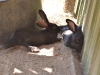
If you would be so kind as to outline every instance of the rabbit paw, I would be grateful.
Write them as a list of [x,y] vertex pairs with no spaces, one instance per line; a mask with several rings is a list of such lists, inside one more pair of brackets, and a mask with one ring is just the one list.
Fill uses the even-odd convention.
[[29,47],[31,51],[31,52],[35,53],[39,53],[40,49],[38,47],[34,46],[29,46]]

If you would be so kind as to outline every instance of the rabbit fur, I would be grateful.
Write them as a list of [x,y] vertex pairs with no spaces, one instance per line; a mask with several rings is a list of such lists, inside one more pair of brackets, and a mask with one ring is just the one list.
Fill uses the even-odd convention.
[[61,31],[63,38],[64,45],[71,48],[76,50],[77,52],[81,52],[84,40],[84,36],[82,32],[82,26],[79,26],[75,24],[72,20],[68,19],[66,19],[67,25],[64,26],[60,26],[61,30]]
[[46,29],[42,30],[37,30],[23,29],[16,30],[11,36],[10,40],[4,43],[2,47],[2,48],[6,48],[4,49],[9,48],[17,45],[18,46],[23,46],[30,49],[29,46],[38,46],[46,44],[46,45],[55,43],[56,42],[62,40],[59,38],[57,38],[57,34],[59,33],[61,29],[55,24],[49,22],[45,13],[43,10],[39,10],[38,12],[40,16],[40,17],[43,19],[36,22],[36,23],[39,27],[44,28]]

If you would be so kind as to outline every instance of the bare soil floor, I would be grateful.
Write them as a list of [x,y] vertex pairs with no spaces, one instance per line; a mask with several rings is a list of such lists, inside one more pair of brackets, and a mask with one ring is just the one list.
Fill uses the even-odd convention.
[[75,66],[73,60],[72,50],[69,48],[65,47],[62,43],[63,42],[57,42],[57,43],[49,45],[44,45],[39,47],[40,51],[37,53],[29,52],[23,47],[12,48],[4,50],[0,50],[0,75],[76,75],[75,72]]

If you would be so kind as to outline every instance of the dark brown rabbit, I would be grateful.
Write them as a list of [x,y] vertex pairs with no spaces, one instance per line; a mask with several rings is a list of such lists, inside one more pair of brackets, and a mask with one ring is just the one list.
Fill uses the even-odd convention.
[[60,28],[55,24],[49,22],[46,15],[43,10],[39,10],[38,12],[42,19],[42,20],[37,21],[37,25],[43,28],[46,28],[43,30],[32,30],[26,29],[28,30],[24,29],[20,30],[16,30],[11,36],[10,40],[3,44],[3,48],[9,48],[17,45],[20,46],[24,46],[28,48],[30,47],[28,46],[39,46],[44,44],[49,45],[47,44],[52,44],[56,42],[62,40],[59,38],[57,38],[57,34],[60,32]]
[[66,21],[68,25],[64,26],[62,26],[60,27],[62,32],[64,45],[71,48],[75,49],[77,52],[81,52],[81,51],[83,44],[84,40],[84,36],[81,29],[83,27],[81,26],[77,26],[72,20],[68,19],[66,19]]

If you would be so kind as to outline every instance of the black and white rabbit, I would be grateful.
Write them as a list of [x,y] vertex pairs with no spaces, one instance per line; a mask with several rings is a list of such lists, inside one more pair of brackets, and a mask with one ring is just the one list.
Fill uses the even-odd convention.
[[37,25],[43,28],[46,28],[43,30],[31,30],[27,29],[26,31],[26,29],[16,30],[11,36],[10,40],[3,44],[2,48],[6,48],[4,49],[9,48],[17,45],[18,46],[23,46],[29,48],[29,46],[38,46],[46,44],[46,45],[55,43],[56,42],[62,40],[59,38],[57,38],[57,34],[60,32],[60,28],[55,24],[49,22],[45,13],[43,10],[39,10],[38,12],[40,16],[42,19],[42,20],[37,21]]
[[84,40],[84,36],[82,32],[82,26],[77,26],[72,20],[68,19],[66,19],[67,24],[68,25],[59,27],[61,28],[61,33],[62,31],[64,45],[71,48],[76,50],[77,52],[81,52],[81,51],[83,44]]

